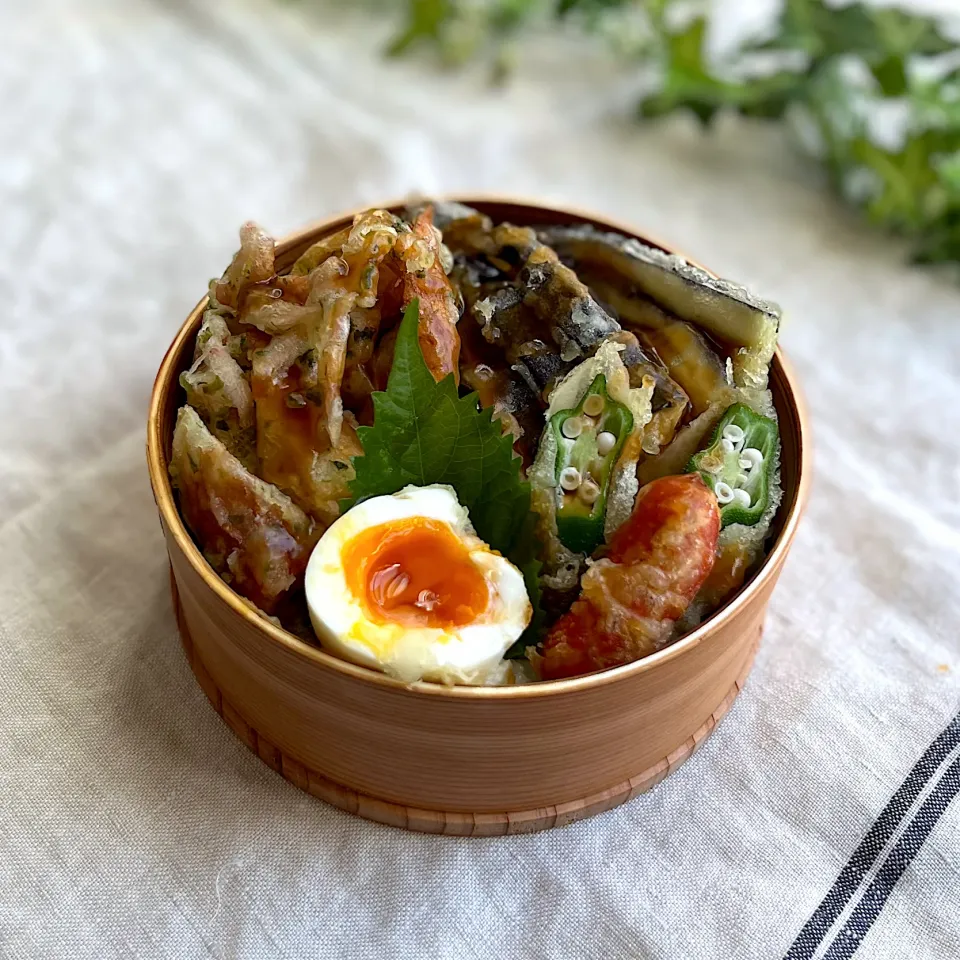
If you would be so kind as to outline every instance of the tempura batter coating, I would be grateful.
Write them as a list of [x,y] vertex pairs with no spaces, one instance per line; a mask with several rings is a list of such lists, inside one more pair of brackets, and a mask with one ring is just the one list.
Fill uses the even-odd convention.
[[548,633],[538,665],[543,679],[557,679],[575,676],[630,662],[653,653],[669,638],[675,621],[685,612],[713,567],[721,519],[715,496],[697,474],[666,477],[649,484],[639,492],[632,515],[615,533],[606,558],[596,561],[583,576],[581,596]]
[[253,475],[207,429],[193,407],[183,406],[179,412],[174,433],[170,471],[174,484],[179,491],[181,512],[187,524],[196,535],[208,560],[217,572],[243,595],[269,613],[281,598],[301,577],[316,536],[314,525],[308,516],[277,488]]
[[459,317],[455,296],[450,282],[443,268],[441,253],[441,235],[433,225],[433,207],[427,206],[414,220],[412,233],[403,234],[398,240],[397,251],[404,263],[403,302],[405,307],[415,299],[419,299],[419,341],[425,362],[437,382],[450,373],[459,382],[458,360],[460,351],[460,342],[456,327]]

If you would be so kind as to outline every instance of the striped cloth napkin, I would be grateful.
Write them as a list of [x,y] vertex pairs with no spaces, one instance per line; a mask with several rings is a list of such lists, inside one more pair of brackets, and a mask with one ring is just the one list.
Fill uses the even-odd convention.
[[846,960],[854,955],[885,907],[897,885],[960,790],[960,717],[959,713],[926,749],[853,850],[831,887],[802,928],[786,954],[786,960],[812,960],[816,956],[828,960]]

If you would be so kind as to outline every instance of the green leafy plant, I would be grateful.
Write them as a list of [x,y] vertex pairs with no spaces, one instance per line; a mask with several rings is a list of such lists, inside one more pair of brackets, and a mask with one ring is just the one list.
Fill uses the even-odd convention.
[[504,44],[526,25],[554,18],[586,31],[618,35],[614,25],[629,16],[640,37],[625,56],[625,64],[652,69],[653,81],[639,104],[638,115],[646,121],[689,110],[706,126],[722,111],[790,123],[808,153],[820,160],[835,191],[865,212],[871,222],[911,239],[916,261],[960,263],[960,47],[932,17],[856,3],[836,8],[821,0],[786,0],[769,38],[745,41],[720,63],[707,56],[708,17],[703,13],[690,15],[691,4],[683,0],[487,0],[408,0],[405,26],[390,49],[398,54],[418,44],[432,44],[450,64],[487,50],[496,51],[502,64]]
[[531,487],[522,477],[520,460],[514,456],[511,436],[503,434],[500,424],[492,421],[490,409],[482,410],[476,393],[461,398],[452,375],[436,383],[423,358],[418,339],[419,302],[414,300],[405,312],[398,331],[394,358],[386,391],[373,394],[374,426],[359,428],[358,434],[364,454],[352,460],[357,474],[351,484],[351,498],[341,503],[341,512],[369,497],[395,493],[407,485],[447,484],[453,487],[462,505],[466,507],[478,536],[514,563],[522,571],[535,615],[527,634],[535,633],[541,621],[538,579],[540,564],[536,558],[535,517],[530,508]]

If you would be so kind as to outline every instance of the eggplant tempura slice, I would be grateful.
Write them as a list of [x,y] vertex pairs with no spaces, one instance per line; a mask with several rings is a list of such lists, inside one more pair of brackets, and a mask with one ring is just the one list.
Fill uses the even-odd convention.
[[708,408],[696,418],[680,428],[670,443],[657,454],[643,458],[637,466],[637,479],[641,486],[660,478],[684,472],[690,460],[702,447],[711,434],[723,414],[725,407],[718,403]]
[[644,454],[656,455],[672,441],[690,406],[688,396],[670,376],[656,353],[646,354],[634,333],[624,330],[610,338],[623,345],[622,360],[628,371],[631,387],[642,387],[645,378],[652,378],[654,386],[651,402],[652,417],[645,428],[641,445]]
[[512,282],[498,287],[493,293],[475,304],[474,311],[481,322],[485,338],[490,342],[503,344],[511,363],[524,354],[526,345],[542,338],[552,341],[564,362],[571,362],[585,355],[605,337],[620,330],[619,325],[597,302],[573,270],[561,263],[555,252],[539,243],[531,249]]
[[419,204],[412,205],[406,209],[406,217],[412,224],[428,208],[433,208],[433,224],[443,233],[443,241],[453,253],[477,252],[491,244],[489,237],[493,229],[492,219],[473,208],[455,201],[440,201],[430,200]]
[[213,568],[241,594],[268,614],[302,576],[317,532],[310,518],[278,489],[250,473],[206,427],[192,406],[181,407],[174,432],[170,476],[179,494],[181,513]]
[[463,386],[477,393],[482,407],[491,409],[493,418],[501,422],[504,431],[514,437],[514,451],[522,458],[525,468],[532,462],[543,426],[542,413],[543,405],[538,394],[517,370],[504,365],[502,352],[484,339],[474,317],[468,311],[457,326],[461,341],[460,364],[460,379]]
[[[695,325],[679,319],[644,297],[629,294],[588,267],[583,272],[592,289],[628,329],[620,338],[633,333],[646,348],[664,364],[672,382],[689,397],[689,409],[677,420],[675,407],[663,406],[666,396],[659,400],[655,390],[653,405],[654,413],[643,448],[646,455],[638,465],[638,478],[642,485],[659,478],[683,472],[690,459],[705,443],[723,414],[734,402],[742,401],[766,416],[774,416],[772,397],[768,389],[740,388],[732,383],[725,365],[711,344]],[[658,438],[653,435],[661,425],[657,418],[664,415],[667,429],[672,425],[675,431],[666,442],[657,443]],[[691,414],[693,419],[683,422]]]
[[541,244],[534,229],[505,222],[494,225],[490,218],[465,205],[433,202],[427,205],[436,209],[436,225],[442,232],[444,242],[453,254],[483,262],[505,277],[513,277],[526,260]]
[[512,369],[498,369],[483,363],[461,365],[461,379],[463,384],[476,392],[482,408],[491,408],[493,419],[499,420],[505,432],[514,436],[514,449],[521,457],[525,466],[529,466],[532,462],[540,432],[543,426],[539,399],[524,378]]
[[[473,303],[472,313],[480,326],[485,339],[503,350],[508,363],[521,374],[545,402],[556,381],[570,370],[576,361],[590,354],[608,336],[620,331],[619,323],[606,312],[572,270],[561,263],[554,252],[540,243],[531,247],[529,243],[521,248],[510,245],[507,249],[528,254],[513,279],[492,281],[479,287],[480,293],[486,288],[491,291]],[[504,255],[504,249],[499,247],[494,262]],[[531,233],[527,228],[511,228]]]
[[524,295],[524,302],[547,328],[561,352],[562,360],[572,360],[586,354],[608,335],[619,331],[620,326],[592,297],[589,290],[573,270],[561,263],[556,253],[547,246],[540,245],[530,254],[518,276],[518,284]]
[[634,333],[646,347],[656,353],[669,372],[671,378],[679,385],[690,400],[693,415],[697,416],[715,404],[729,405],[734,400],[734,388],[727,371],[727,365],[702,333],[692,324],[673,316],[648,299],[628,291],[586,266],[582,271],[583,279],[601,302],[616,314],[622,325]]
[[716,278],[678,256],[646,245],[635,239],[585,226],[548,228],[539,233],[544,241],[554,247],[560,255],[571,260],[576,270],[589,266],[606,270],[608,278],[651,299],[679,318],[693,323],[730,348],[735,384],[743,389],[766,389],[770,363],[776,346],[781,310],[774,304],[756,297],[737,284]]

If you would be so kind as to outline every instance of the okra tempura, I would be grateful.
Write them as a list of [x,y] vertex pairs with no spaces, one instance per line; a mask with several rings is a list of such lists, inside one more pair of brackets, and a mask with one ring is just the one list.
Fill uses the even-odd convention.
[[781,498],[777,414],[767,385],[779,324],[779,308],[674,256],[618,234],[563,222],[543,228],[495,222],[478,210],[454,203],[421,203],[401,213],[373,209],[303,250],[287,270],[278,270],[273,239],[254,224],[243,225],[240,250],[219,281],[212,282],[192,361],[180,376],[185,398],[175,427],[170,468],[184,520],[215,571],[252,604],[307,641],[406,681],[493,684],[561,679],[621,665],[649,655],[690,631],[734,595],[762,561]]

